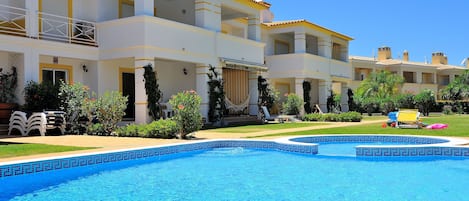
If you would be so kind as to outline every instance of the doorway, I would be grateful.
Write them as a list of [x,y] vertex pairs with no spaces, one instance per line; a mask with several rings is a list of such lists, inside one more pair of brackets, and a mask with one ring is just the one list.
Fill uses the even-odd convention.
[[130,72],[122,72],[121,77],[122,88],[122,92],[123,96],[127,96],[128,98],[127,108],[125,109],[125,113],[124,120],[134,120],[135,118],[135,74]]

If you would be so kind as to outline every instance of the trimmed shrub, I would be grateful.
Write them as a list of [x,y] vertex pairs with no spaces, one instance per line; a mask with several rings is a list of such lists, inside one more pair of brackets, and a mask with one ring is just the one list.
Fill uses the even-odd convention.
[[341,113],[339,116],[340,121],[343,122],[360,122],[362,119],[363,118],[361,114],[357,112],[348,112],[344,113]]
[[309,114],[305,114],[303,118],[304,121],[324,121],[324,115],[319,113],[311,113]]
[[347,112],[339,114],[331,113],[322,114],[316,113],[306,114],[303,119],[305,121],[322,121],[341,122],[360,122],[363,118],[361,114],[357,112]]
[[172,138],[176,137],[176,134],[179,130],[177,124],[174,120],[170,119],[165,119],[167,120],[162,120],[154,121],[149,124],[135,125],[137,124],[130,124],[126,126],[118,128],[116,132],[119,137],[134,137],[157,138]]
[[339,114],[333,113],[327,113],[325,114],[324,115],[324,121],[327,121],[336,122],[340,121],[339,116]]

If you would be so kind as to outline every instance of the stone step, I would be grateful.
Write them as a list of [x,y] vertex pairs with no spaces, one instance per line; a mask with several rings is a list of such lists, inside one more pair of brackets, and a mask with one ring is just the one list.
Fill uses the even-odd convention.
[[8,133],[9,125],[7,124],[0,124],[0,135],[7,135]]

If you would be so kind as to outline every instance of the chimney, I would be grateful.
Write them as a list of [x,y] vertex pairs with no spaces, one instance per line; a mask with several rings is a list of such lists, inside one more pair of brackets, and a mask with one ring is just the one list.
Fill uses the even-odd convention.
[[467,58],[466,59],[466,68],[468,68],[469,70],[469,57]]
[[391,53],[391,48],[389,47],[384,47],[386,46],[378,48],[378,61],[380,61],[390,59],[392,58]]
[[409,61],[409,54],[407,50],[404,50],[403,55],[403,61]]
[[446,65],[447,63],[447,59],[446,55],[443,54],[445,53],[439,52],[435,52],[433,53],[432,54],[432,64],[442,64]]

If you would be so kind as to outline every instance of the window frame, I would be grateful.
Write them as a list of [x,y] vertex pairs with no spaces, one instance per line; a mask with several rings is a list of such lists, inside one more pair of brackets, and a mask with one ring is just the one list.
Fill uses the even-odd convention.
[[57,64],[40,63],[39,74],[39,82],[43,83],[43,70],[52,70],[54,75],[53,79],[54,85],[55,83],[55,71],[60,71],[65,72],[67,83],[72,84],[73,82],[73,67],[69,65]]

